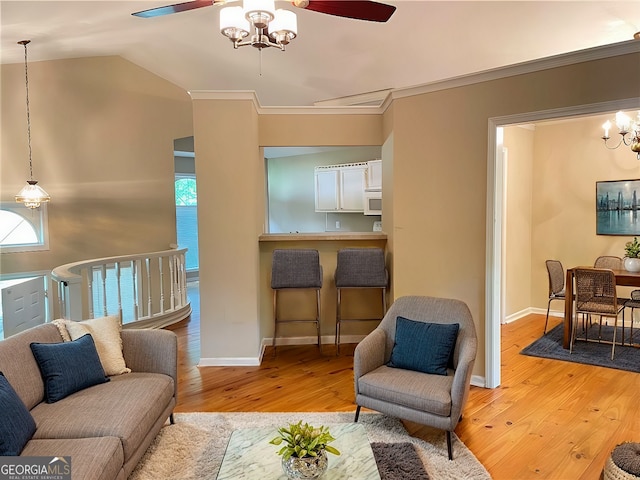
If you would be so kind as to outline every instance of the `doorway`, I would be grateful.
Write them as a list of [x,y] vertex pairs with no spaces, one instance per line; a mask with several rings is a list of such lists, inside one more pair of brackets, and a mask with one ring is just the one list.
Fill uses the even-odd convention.
[[640,108],[640,98],[635,98],[554,110],[534,112],[501,117],[490,118],[488,133],[489,141],[487,171],[487,205],[486,294],[485,322],[486,326],[485,343],[486,358],[485,387],[494,388],[500,385],[500,325],[506,320],[505,301],[507,287],[505,275],[506,267],[505,253],[507,248],[505,231],[507,218],[506,183],[507,166],[502,144],[501,128],[552,120],[573,119],[623,110],[636,109]]

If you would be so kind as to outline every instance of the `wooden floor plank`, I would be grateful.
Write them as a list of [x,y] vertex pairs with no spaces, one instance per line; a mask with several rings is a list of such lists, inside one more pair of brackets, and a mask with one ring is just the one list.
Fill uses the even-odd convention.
[[[542,335],[544,315],[531,315],[501,327],[501,385],[495,389],[472,387],[463,418],[455,432],[497,480],[542,479],[598,480],[607,457],[615,446],[624,441],[640,441],[640,374],[521,355],[520,350]],[[322,355],[315,346],[278,346],[276,357],[268,347],[261,366],[255,367],[197,367],[200,354],[199,321],[197,313],[188,321],[173,327],[179,342],[179,379],[177,412],[204,411],[354,411],[353,370],[353,345],[343,343],[339,357],[331,345],[324,346]],[[410,434],[419,437],[433,431],[427,427],[405,422]],[[550,329],[561,321],[557,318],[550,318]]]

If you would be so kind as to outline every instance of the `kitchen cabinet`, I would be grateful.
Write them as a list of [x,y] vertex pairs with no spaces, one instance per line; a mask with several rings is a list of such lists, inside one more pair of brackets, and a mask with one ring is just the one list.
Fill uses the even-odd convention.
[[367,181],[366,188],[368,190],[382,190],[382,160],[376,159],[367,162],[367,173],[366,177]]
[[365,177],[367,166],[366,162],[361,163],[315,167],[315,212],[364,212],[364,199]]

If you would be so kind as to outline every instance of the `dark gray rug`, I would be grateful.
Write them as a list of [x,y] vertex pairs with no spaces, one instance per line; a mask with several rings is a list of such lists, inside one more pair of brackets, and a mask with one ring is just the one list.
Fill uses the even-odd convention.
[[418,455],[413,444],[407,442],[405,443],[371,443],[371,445],[380,475],[382,480],[428,480],[429,477],[424,468],[423,464]]
[[[569,349],[562,348],[563,330],[563,324],[560,324],[543,336],[522,350],[521,353],[525,355],[599,366],[636,372],[640,373],[640,348],[636,347],[616,345],[614,360],[611,360],[611,344],[579,341],[574,343],[573,353],[569,353]],[[611,341],[613,334],[613,327],[602,326],[602,338]],[[595,325],[589,329],[589,338],[597,339],[599,326]],[[634,343],[640,343],[640,328],[634,330],[633,339]],[[620,340],[621,330],[619,326],[616,335],[616,341]],[[625,342],[628,342],[629,327],[625,331]]]

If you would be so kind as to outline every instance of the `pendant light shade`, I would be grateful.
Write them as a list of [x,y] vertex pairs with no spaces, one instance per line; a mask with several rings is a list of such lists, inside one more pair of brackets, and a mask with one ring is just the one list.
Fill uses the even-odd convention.
[[25,75],[26,97],[27,128],[29,155],[29,162],[30,178],[27,183],[15,197],[17,203],[23,203],[29,208],[34,209],[39,207],[43,203],[50,202],[50,197],[44,189],[37,185],[37,181],[33,179],[32,151],[31,146],[31,134],[28,85],[27,52],[27,46],[31,40],[24,40],[17,43],[24,46],[25,57]]

